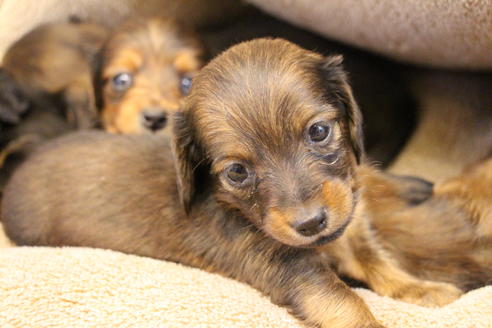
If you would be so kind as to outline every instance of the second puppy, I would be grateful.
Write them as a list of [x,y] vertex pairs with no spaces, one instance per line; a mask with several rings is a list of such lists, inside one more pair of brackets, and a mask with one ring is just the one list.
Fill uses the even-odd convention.
[[102,75],[103,85],[103,106],[102,113],[103,125],[107,131],[126,134],[155,133],[169,132],[168,123],[169,116],[180,108],[182,99],[189,91],[192,79],[203,65],[204,53],[203,47],[194,34],[181,25],[170,20],[153,19],[147,20],[137,20],[128,21],[116,29],[110,38],[104,50]]
[[[75,128],[91,128],[98,122],[98,112],[96,106],[96,99],[93,83],[97,68],[97,57],[109,33],[107,29],[99,25],[73,21],[65,23],[54,23],[43,25],[35,29],[16,42],[7,52],[3,60],[3,69],[13,78],[15,82],[29,99],[41,107],[52,108],[58,108],[65,116],[68,122]],[[0,89],[0,97],[6,97],[6,90]]]

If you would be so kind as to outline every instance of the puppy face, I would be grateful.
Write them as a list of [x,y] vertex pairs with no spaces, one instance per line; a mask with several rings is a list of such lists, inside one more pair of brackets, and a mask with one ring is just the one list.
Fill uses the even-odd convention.
[[202,59],[203,51],[197,40],[188,32],[184,31],[173,22],[154,19],[143,22],[130,22],[118,29],[109,41],[104,53],[104,62],[102,75],[104,83],[103,92],[103,122],[106,130],[116,133],[134,134],[147,133],[165,133],[169,131],[168,124],[168,116],[180,108],[182,99],[189,91],[192,79],[202,65]]
[[176,138],[174,148],[176,153],[178,177],[183,203],[188,209],[205,184],[197,184],[204,177],[196,176],[205,172],[211,177],[216,198],[228,206],[238,210],[253,223],[272,237],[286,244],[301,247],[314,247],[337,238],[349,223],[357,200],[357,186],[353,171],[363,152],[360,127],[361,118],[341,65],[341,57],[325,58],[282,40],[260,39],[235,46],[214,60],[204,68],[195,81],[184,111],[176,116],[175,127]]

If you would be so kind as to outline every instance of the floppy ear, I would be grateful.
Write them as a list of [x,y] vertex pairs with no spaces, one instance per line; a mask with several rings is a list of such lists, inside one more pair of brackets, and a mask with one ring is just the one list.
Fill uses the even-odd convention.
[[180,200],[187,214],[190,212],[192,203],[196,195],[197,171],[203,159],[203,153],[197,145],[194,130],[186,113],[177,111],[174,115],[174,135],[172,141],[172,148],[174,155],[174,163],[176,171],[178,192]]
[[349,84],[347,75],[342,64],[344,58],[340,55],[335,56],[330,56],[325,58],[322,67],[323,78],[326,84],[327,94],[328,99],[335,102],[345,114],[348,121],[348,125],[351,145],[358,163],[359,165],[364,154],[364,149],[362,123],[362,115],[356,102],[353,95],[352,89]]

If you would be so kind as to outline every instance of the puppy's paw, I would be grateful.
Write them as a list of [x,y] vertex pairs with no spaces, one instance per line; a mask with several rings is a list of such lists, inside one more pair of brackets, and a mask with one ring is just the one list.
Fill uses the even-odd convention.
[[428,281],[422,281],[421,283],[409,285],[402,289],[398,295],[395,295],[396,298],[406,302],[428,307],[440,307],[448,304],[459,298],[464,293],[452,284]]
[[407,176],[399,176],[393,175],[392,177],[397,187],[397,191],[398,195],[401,199],[406,201],[408,205],[418,205],[432,197],[433,193],[433,183],[423,179],[415,177]]

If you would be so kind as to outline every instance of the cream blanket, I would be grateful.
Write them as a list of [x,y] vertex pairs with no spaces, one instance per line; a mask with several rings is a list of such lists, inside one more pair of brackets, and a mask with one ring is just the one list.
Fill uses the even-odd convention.
[[[0,328],[87,327],[128,327],[149,328],[166,327],[261,328],[265,327],[302,328],[301,324],[284,309],[272,304],[268,299],[247,285],[213,274],[171,263],[99,249],[80,248],[10,247],[0,230]],[[389,328],[492,328],[492,286],[470,292],[446,307],[435,309],[425,308],[392,300],[362,289],[356,290],[367,302],[377,318]]]
[[386,55],[396,59],[442,67],[475,68],[492,69],[492,0],[408,0],[404,1],[386,0],[247,0],[266,11],[300,26],[341,41]]

